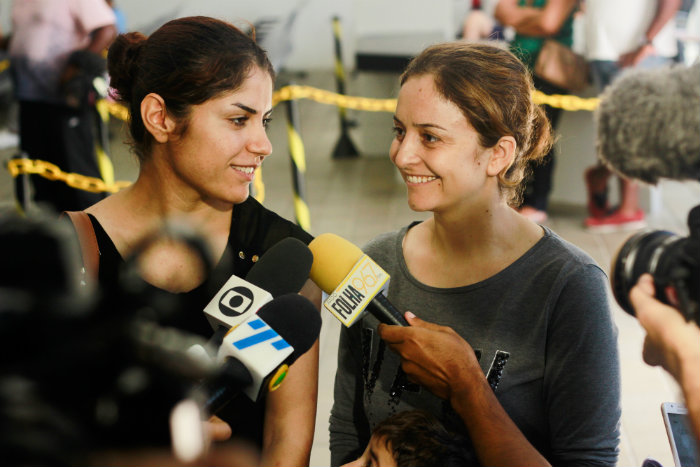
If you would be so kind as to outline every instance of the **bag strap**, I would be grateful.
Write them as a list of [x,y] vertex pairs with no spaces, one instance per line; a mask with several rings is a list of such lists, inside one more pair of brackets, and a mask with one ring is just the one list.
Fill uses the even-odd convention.
[[100,254],[96,236],[92,223],[87,214],[83,211],[63,211],[68,216],[73,224],[77,233],[82,255],[84,268],[88,277],[96,281],[98,277],[99,269],[99,260]]

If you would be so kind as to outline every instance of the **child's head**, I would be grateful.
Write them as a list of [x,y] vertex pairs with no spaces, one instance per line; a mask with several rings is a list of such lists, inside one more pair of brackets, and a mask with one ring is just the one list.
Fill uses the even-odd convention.
[[364,456],[367,466],[376,467],[422,467],[432,465],[444,467],[451,467],[464,465],[469,456],[465,446],[467,442],[463,436],[448,431],[438,419],[430,413],[419,410],[412,410],[398,413],[379,423],[375,428]]

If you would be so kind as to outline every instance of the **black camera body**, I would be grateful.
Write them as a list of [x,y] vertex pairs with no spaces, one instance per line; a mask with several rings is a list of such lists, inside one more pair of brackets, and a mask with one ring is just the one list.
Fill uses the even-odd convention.
[[639,232],[628,239],[621,248],[613,263],[611,278],[612,291],[619,305],[629,314],[635,317],[635,312],[629,300],[629,292],[642,274],[649,273],[653,276],[656,292],[656,298],[662,302],[677,308],[688,321],[693,320],[700,325],[700,204],[691,209],[688,217],[689,237],[683,237],[671,232],[659,230]]

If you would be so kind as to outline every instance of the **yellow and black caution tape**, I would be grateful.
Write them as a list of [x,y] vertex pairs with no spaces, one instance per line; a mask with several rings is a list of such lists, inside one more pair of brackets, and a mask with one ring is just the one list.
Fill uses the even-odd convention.
[[309,86],[299,85],[290,85],[279,89],[273,95],[273,106],[282,101],[305,99],[309,99],[319,103],[327,104],[356,110],[371,111],[376,112],[380,111],[387,112],[394,112],[396,107],[396,99],[380,99],[348,96]]
[[114,193],[131,184],[131,182],[123,181],[119,181],[109,184],[98,178],[85,176],[80,174],[63,172],[58,166],[49,162],[24,158],[19,158],[8,161],[7,167],[12,177],[16,177],[21,174],[36,174],[48,179],[62,181],[71,187],[95,193],[106,192]]
[[262,169],[262,165],[256,170],[253,182],[254,198],[263,205],[265,198],[265,186],[263,180]]
[[[281,102],[291,100],[308,99],[320,103],[356,110],[378,112],[394,112],[397,100],[392,98],[383,99],[348,96],[321,89],[303,85],[288,85],[274,92],[273,97],[273,107]],[[573,95],[547,95],[539,91],[534,91],[533,98],[537,104],[545,104],[568,111],[577,111],[581,110],[592,111],[596,109],[600,101],[599,97],[585,98]],[[128,116],[128,109],[118,103],[105,101],[110,114],[121,120],[126,120]]]
[[[304,99],[309,99],[319,103],[334,105],[355,110],[372,111],[394,112],[396,107],[397,99],[382,99],[347,96],[308,86],[298,85],[288,85],[275,92],[273,96],[273,106],[282,101]],[[537,104],[544,104],[570,111],[586,110],[590,111],[595,110],[599,103],[599,98],[583,98],[573,95],[547,95],[539,91],[534,91],[533,98]]]
[[98,111],[102,112],[105,111],[118,119],[123,121],[127,121],[129,116],[129,110],[124,106],[116,102],[104,99],[102,99],[97,102]]
[[581,110],[590,111],[594,111],[598,106],[601,99],[597,97],[591,98],[583,98],[573,95],[560,95],[558,94],[548,95],[536,90],[533,94],[533,99],[535,103],[544,105],[569,111],[577,111]]
[[[304,99],[309,99],[319,103],[338,106],[349,109],[378,112],[394,112],[396,105],[396,99],[383,99],[347,96],[325,90],[303,85],[290,85],[279,89],[273,95],[273,105],[286,101]],[[98,178],[63,172],[55,165],[45,161],[22,158],[10,160],[7,165],[8,169],[13,177],[23,173],[40,175],[51,180],[62,180],[71,187],[92,192],[115,192],[131,184],[127,181],[116,181],[108,183]],[[592,111],[599,105],[600,98],[583,98],[573,95],[547,95],[535,90],[533,97],[536,103],[548,105],[570,111],[576,111],[581,110]],[[106,112],[123,121],[128,119],[128,109],[119,103],[107,100],[101,100],[98,104],[98,110],[102,115]],[[264,187],[261,179],[256,182],[257,197],[264,199]],[[1,61],[0,70],[4,66],[7,61]]]

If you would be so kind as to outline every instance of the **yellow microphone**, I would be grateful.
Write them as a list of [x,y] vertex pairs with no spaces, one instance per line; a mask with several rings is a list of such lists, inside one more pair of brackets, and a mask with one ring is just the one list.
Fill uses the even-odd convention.
[[390,303],[383,293],[390,278],[389,274],[355,245],[339,236],[331,233],[318,235],[308,246],[314,257],[309,276],[329,296],[322,305],[347,327],[353,325],[367,310],[381,322],[392,325],[409,326],[400,311]]

